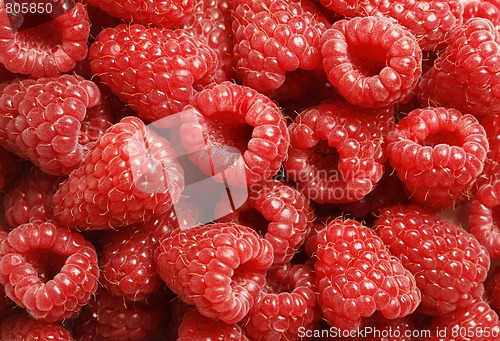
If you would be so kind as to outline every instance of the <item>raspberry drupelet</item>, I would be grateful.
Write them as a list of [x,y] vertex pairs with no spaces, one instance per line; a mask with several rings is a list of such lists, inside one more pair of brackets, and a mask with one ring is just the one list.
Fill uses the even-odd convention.
[[248,341],[249,339],[246,335],[241,326],[237,324],[227,324],[219,320],[213,320],[201,314],[195,309],[190,309],[185,312],[181,323],[178,329],[178,336],[177,341],[215,340],[236,341]]
[[[24,29],[20,27],[12,27],[8,17],[14,15],[13,11],[9,14],[6,8],[6,3],[4,0],[0,6],[0,61],[10,72],[40,77],[54,77],[71,70],[75,67],[77,61],[83,60],[86,56],[88,51],[87,42],[90,30],[90,24],[85,6],[79,2],[69,9],[62,9],[61,4],[53,6],[55,15],[56,10],[63,11],[61,15],[39,25]],[[20,22],[22,23],[25,18],[29,25],[29,19],[34,21],[38,20],[20,12],[16,15],[22,15]],[[35,14],[36,17],[44,14]]]
[[60,321],[75,317],[96,291],[98,286],[99,270],[97,255],[94,246],[78,233],[57,226],[49,222],[42,223],[30,223],[21,225],[12,230],[0,247],[0,283],[5,286],[6,295],[19,306],[23,308],[35,319],[48,322]]
[[387,135],[387,153],[391,165],[400,179],[404,182],[411,200],[433,210],[440,210],[451,207],[461,195],[467,192],[484,168],[484,164],[489,146],[485,130],[479,123],[476,118],[469,114],[463,115],[457,110],[452,108],[427,108],[423,109],[415,109],[397,123],[394,129]]
[[0,340],[5,341],[43,340],[64,341],[72,341],[74,340],[69,331],[59,324],[35,320],[29,317],[29,315],[24,312],[14,311],[3,317],[0,324]]
[[422,73],[422,52],[414,35],[404,27],[396,24],[388,18],[370,17],[356,17],[349,20],[345,19],[335,22],[321,37],[321,51],[323,58],[323,66],[329,81],[342,96],[350,103],[364,107],[374,108],[387,106],[403,100],[415,88]]
[[434,215],[415,205],[403,206],[399,205],[385,208],[374,224],[377,233],[389,249],[391,253],[400,258],[402,263],[415,277],[417,285],[422,293],[422,301],[417,311],[430,315],[438,315],[452,312],[458,308],[468,308],[474,300],[481,298],[484,291],[483,283],[486,278],[490,265],[490,258],[486,249],[479,243],[475,237],[451,222]]

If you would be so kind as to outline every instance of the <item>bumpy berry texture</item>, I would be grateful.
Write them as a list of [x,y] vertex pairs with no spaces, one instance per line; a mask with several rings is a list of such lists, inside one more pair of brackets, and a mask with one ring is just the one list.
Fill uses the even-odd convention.
[[354,106],[341,99],[335,99],[304,110],[289,127],[290,135],[290,146],[287,159],[283,162],[289,178],[295,182],[306,197],[318,203],[346,203],[358,200],[373,190],[375,185],[383,175],[385,158],[385,139],[394,124],[393,111],[390,107],[375,109],[367,109]]
[[317,248],[314,255],[315,261],[314,267],[316,274],[319,294],[318,301],[323,313],[323,318],[332,326],[347,330],[354,330],[360,327],[363,318],[372,316],[376,311],[380,311],[384,317],[392,319],[408,315],[415,311],[421,300],[421,294],[416,285],[414,276],[402,265],[400,261],[387,250],[382,240],[377,236],[373,230],[353,220],[334,219],[325,229],[318,232],[316,239]]
[[356,17],[349,20],[345,19],[337,21],[321,37],[322,46],[323,66],[330,82],[343,97],[350,103],[364,107],[381,107],[393,104],[402,100],[415,88],[422,72],[422,52],[414,35],[405,28],[387,18],[371,17]]
[[133,109],[137,111],[140,117],[148,121],[153,121],[178,112],[187,104],[196,90],[211,82],[211,76],[217,66],[217,56],[205,43],[194,37],[186,31],[179,29],[175,30],[152,28],[147,28],[141,25],[131,25],[123,24],[116,27],[102,30],[90,48],[91,69],[101,80],[108,87]]
[[6,240],[0,245],[0,283],[5,286],[5,290],[8,297],[21,307],[26,309],[30,316],[38,320],[49,322],[59,321],[75,317],[83,306],[87,304],[97,289],[99,274],[98,261],[95,248],[77,232],[72,232],[66,229],[58,227],[51,223],[30,223],[21,225],[10,232]]
[[[40,77],[53,77],[73,69],[77,62],[84,59],[88,51],[87,42],[90,30],[90,24],[85,6],[76,2],[75,6],[49,21],[39,25],[25,29],[21,26],[18,32],[11,24],[8,17],[16,14],[13,7],[9,13],[6,7],[6,2],[2,2],[0,9],[0,61],[10,72]],[[44,14],[38,13],[34,18],[24,18],[28,20],[35,20],[37,15],[42,16]],[[63,7],[59,6],[59,11]],[[58,6],[54,5],[53,9]]]
[[[181,129],[181,143],[201,170],[208,175],[214,175],[223,171],[229,183],[236,183],[241,182],[242,167],[244,167],[246,178],[248,184],[269,179],[278,173],[281,165],[287,154],[289,139],[288,131],[286,127],[284,115],[275,102],[251,88],[228,82],[207,87],[192,98],[190,105],[184,108]],[[236,148],[242,159],[235,160],[235,151],[226,151],[230,148]]]
[[479,118],[479,122],[484,128],[486,132],[488,139],[489,144],[488,159],[492,159],[492,162],[500,162],[500,114],[488,114],[490,115],[483,116]]
[[104,288],[100,287],[93,299],[83,309],[81,313],[75,321],[74,335],[76,340],[85,341],[147,341],[154,340],[156,335],[160,332],[162,324],[167,317],[168,309],[164,306],[166,303],[164,299],[158,298],[149,305],[139,302],[125,302],[123,298],[114,296]]
[[256,1],[246,0],[236,0],[232,2],[233,13],[232,30],[234,37],[234,54],[237,73],[244,84],[256,90],[267,94],[272,97],[277,89],[284,83],[288,73],[292,73],[298,69],[307,70],[317,70],[321,69],[320,37],[329,25],[327,20],[320,14],[314,4],[306,0],[281,1],[269,0]]
[[228,223],[218,223],[210,225],[206,225],[186,230],[177,230],[160,238],[160,245],[155,253],[155,259],[160,275],[172,291],[187,303],[195,305],[201,314],[210,318],[217,319],[229,324],[237,323],[245,317],[255,303],[266,281],[265,277],[268,269],[273,264],[273,252],[271,244],[250,228],[241,225]]
[[22,179],[11,191],[7,192],[3,202],[5,224],[10,228],[14,228],[21,224],[33,222],[45,222],[53,217],[52,208],[53,210],[53,197],[61,180],[60,177],[44,173],[37,167],[33,167],[27,171]]
[[227,324],[219,320],[214,320],[202,315],[195,309],[190,309],[184,313],[182,322],[179,327],[177,341],[183,341],[210,340],[244,341],[249,340],[242,328],[237,324]]
[[130,301],[139,301],[146,300],[149,296],[160,288],[161,280],[157,273],[153,258],[155,247],[155,240],[153,236],[142,229],[139,223],[125,228],[113,234],[106,238],[103,244],[103,251],[98,260],[102,270],[102,275],[101,284],[109,290],[113,295],[124,298]]
[[419,307],[419,312],[431,315],[439,315],[451,312],[458,308],[467,308],[475,300],[481,297],[484,291],[483,284],[490,266],[490,260],[487,250],[469,233],[452,223],[429,213],[414,204],[409,206],[394,206],[384,209],[374,225],[377,233],[390,250],[415,277],[417,285],[422,293],[422,301]]
[[177,202],[184,185],[183,172],[168,141],[159,136],[136,117],[126,117],[110,128],[106,132],[86,155],[81,165],[69,174],[69,178],[62,183],[54,196],[54,215],[63,226],[82,230],[91,229],[108,229],[130,225],[137,222],[142,222],[163,214],[169,210],[173,203]]
[[489,20],[498,28],[500,24],[500,1],[496,0],[471,0],[469,1],[465,1],[464,6],[464,12],[463,16],[465,21],[473,17],[485,18]]
[[448,107],[456,108],[464,114],[472,114],[478,116],[500,113],[500,70],[499,66],[500,54],[500,35],[490,20],[479,18],[471,18],[462,25],[458,26],[450,33],[450,43],[439,56],[432,67],[423,77],[419,85],[419,100],[423,106]]
[[212,48],[217,56],[217,67],[212,76],[214,82],[219,83],[236,78],[235,68],[233,54],[233,40],[231,28],[231,2],[228,0],[198,0],[195,6],[194,12],[187,22],[184,26],[185,30],[191,33]]
[[190,17],[194,10],[196,0],[179,0],[167,1],[153,0],[145,2],[138,0],[128,0],[119,2],[102,0],[86,0],[92,5],[98,7],[105,12],[111,15],[122,19],[128,22],[140,23],[146,25],[152,25],[157,27],[170,28],[184,24]]
[[299,331],[317,329],[321,315],[316,302],[316,281],[314,270],[308,265],[302,264],[292,265],[288,263],[273,269],[268,272],[266,279],[266,284],[263,291],[250,311],[245,322],[245,331],[251,340],[263,340],[268,341],[277,340],[293,340],[298,339]]
[[62,75],[57,77],[49,78],[15,80],[5,87],[0,98],[0,145],[39,166],[44,172],[55,175],[63,175],[67,174],[81,164],[83,156],[87,150],[110,124],[111,117],[102,101],[101,91],[95,83],[76,75]]
[[391,164],[399,178],[403,181],[410,195],[410,199],[428,208],[437,210],[451,207],[463,193],[467,192],[484,168],[484,163],[489,146],[485,130],[473,116],[468,114],[462,115],[458,110],[450,108],[427,108],[416,109],[400,120],[387,137],[387,153]]
[[469,220],[470,233],[476,237],[481,244],[485,246],[491,258],[500,258],[500,252],[500,179],[490,184],[486,184],[479,188],[477,195],[471,204]]
[[13,312],[3,318],[0,324],[0,340],[18,341],[33,340],[70,341],[74,340],[68,330],[56,323],[51,323],[35,320],[30,318],[29,315],[23,312]]

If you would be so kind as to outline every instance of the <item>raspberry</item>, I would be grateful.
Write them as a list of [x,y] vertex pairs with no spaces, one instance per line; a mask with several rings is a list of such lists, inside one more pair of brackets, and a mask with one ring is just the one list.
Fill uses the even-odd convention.
[[475,301],[466,307],[458,309],[453,312],[435,317],[428,330],[441,332],[440,334],[429,337],[422,337],[418,340],[425,341],[445,341],[449,340],[460,341],[493,341],[497,340],[500,333],[500,326],[498,316],[486,302],[480,301]]
[[317,329],[321,315],[316,303],[316,279],[313,269],[307,265],[294,265],[286,264],[273,269],[267,274],[265,288],[247,316],[248,320],[245,324],[245,331],[251,340],[298,340],[301,331]]
[[148,121],[154,121],[179,111],[188,103],[195,91],[211,81],[210,77],[217,67],[217,57],[211,48],[184,30],[176,30],[149,28],[136,24],[131,26],[123,24],[116,27],[103,30],[97,37],[90,49],[91,66],[92,70],[101,80],[108,87],[133,109],[137,111],[140,117]]
[[219,321],[214,320],[202,315],[195,309],[189,309],[184,315],[183,320],[180,326],[177,341],[215,340],[236,341],[245,341],[249,340],[240,326],[236,324],[226,324],[219,320]]
[[289,127],[290,135],[290,146],[287,159],[283,162],[288,177],[296,183],[305,196],[318,203],[343,203],[352,202],[360,199],[371,191],[382,176],[384,169],[383,164],[386,159],[384,148],[385,137],[393,125],[393,110],[389,107],[377,109],[365,109],[354,106],[341,99],[335,99],[304,110]]
[[422,71],[422,52],[414,35],[405,28],[396,24],[388,18],[368,17],[356,17],[350,20],[344,19],[336,22],[321,37],[322,46],[323,66],[329,80],[339,93],[350,103],[364,107],[381,107],[391,105],[404,99],[416,86]]
[[65,341],[74,341],[69,332],[69,331],[59,324],[33,320],[25,312],[13,312],[3,318],[0,324],[0,340],[20,341],[25,340],[42,340]]
[[0,283],[4,285],[7,296],[21,307],[25,308],[33,318],[48,322],[53,322],[76,317],[82,306],[86,305],[97,289],[99,273],[97,255],[93,246],[78,233],[57,227],[49,221],[45,223],[30,223],[21,225],[10,232],[6,240],[0,245]]
[[368,228],[353,220],[334,219],[325,229],[318,232],[316,241],[317,249],[314,255],[316,259],[314,267],[316,272],[319,295],[318,301],[323,313],[323,318],[332,326],[346,330],[354,330],[360,327],[363,317],[369,317],[379,310],[385,318],[392,319],[405,316],[413,312],[420,303],[421,295],[416,285],[413,275],[405,269],[399,260],[389,253],[382,241],[373,230]]
[[117,2],[102,0],[87,0],[89,4],[99,7],[103,11],[115,17],[120,18],[128,22],[141,23],[145,25],[152,25],[157,27],[170,28],[184,24],[191,16],[194,10],[195,0],[182,0],[166,1],[154,0],[146,2],[138,0],[129,0]]
[[236,224],[226,223],[218,223],[196,227],[188,230],[176,230],[170,234],[164,235],[160,240],[160,245],[155,252],[155,259],[159,274],[173,292],[177,294],[185,302],[196,306],[201,314],[210,318],[217,319],[229,324],[237,323],[245,317],[257,299],[265,283],[265,277],[267,270],[273,263],[273,252],[271,244],[266,240],[262,238],[251,228]]
[[500,1],[496,0],[469,0],[464,3],[464,12],[463,16],[465,21],[473,17],[485,18],[491,21],[496,27],[500,27]]
[[480,243],[486,247],[491,258],[500,258],[500,233],[499,229],[500,225],[500,179],[490,184],[486,184],[479,188],[476,198],[472,201],[471,206],[469,219],[470,233],[476,237]]
[[[68,174],[81,163],[84,154],[92,142],[96,140],[108,126],[111,115],[103,109],[101,92],[96,84],[79,76],[63,75],[53,78],[48,78],[16,80],[6,86],[0,98],[0,145],[31,161],[41,168],[44,172],[55,175],[63,175]],[[92,135],[86,135],[89,130],[93,130]]]
[[[182,133],[181,140],[183,147],[187,149],[194,161],[206,175],[213,175],[223,171],[229,183],[241,183],[241,165],[233,160],[234,153],[224,151],[225,148],[237,148],[242,156],[248,184],[269,179],[277,174],[287,154],[289,138],[283,114],[276,104],[267,97],[248,87],[235,84],[227,82],[207,87],[192,98],[191,105],[184,108],[184,113],[183,123],[180,128]],[[220,148],[221,154],[216,153]]]
[[485,283],[486,294],[484,298],[488,301],[491,307],[498,313],[500,310],[500,267],[497,267],[491,270],[487,279]]
[[416,205],[407,206],[392,206],[383,210],[380,217],[374,222],[377,233],[390,250],[415,277],[418,287],[422,293],[422,300],[418,311],[430,315],[437,315],[451,312],[458,308],[467,308],[477,298],[481,296],[484,290],[482,284],[486,277],[490,264],[490,259],[486,249],[469,233],[450,222],[428,213]]
[[105,287],[115,296],[123,297],[127,300],[132,301],[143,301],[160,288],[161,280],[157,273],[153,258],[155,247],[154,238],[140,227],[132,225],[114,233],[107,238],[103,244],[103,251],[100,256],[99,261],[102,271],[102,277],[101,284]]
[[467,191],[482,171],[488,148],[487,136],[484,129],[478,122],[476,118],[468,114],[463,115],[455,109],[449,108],[425,108],[412,111],[396,125],[387,138],[387,152],[391,165],[395,170],[399,178],[404,182],[412,200],[434,210],[444,209],[453,205],[461,195]]
[[162,300],[157,301],[156,304],[147,305],[142,302],[126,302],[121,298],[112,295],[102,287],[100,287],[93,299],[85,306],[75,322],[74,334],[76,339],[82,341],[146,341],[153,340],[156,335],[160,332],[162,323],[167,317],[165,315],[166,311],[162,305],[166,302]]
[[455,108],[464,114],[472,114],[478,116],[500,113],[500,91],[499,70],[500,50],[499,46],[500,38],[495,26],[488,20],[481,18],[472,18],[450,32],[450,43],[439,56],[432,67],[422,78],[419,85],[419,100],[422,106],[449,107]]
[[329,24],[312,3],[307,0],[298,1],[270,0],[255,1],[247,0],[236,0],[232,2],[233,14],[232,29],[235,43],[233,54],[235,58],[237,72],[244,85],[251,87],[272,97],[277,89],[284,83],[288,73],[292,73],[298,69],[307,70],[321,70],[320,38]]
[[231,4],[229,0],[198,0],[195,6],[194,12],[185,25],[184,29],[189,32],[212,48],[217,56],[217,67],[212,76],[213,80],[218,83],[236,78],[235,67],[233,57],[233,39],[231,29]]
[[485,129],[486,133],[488,137],[489,146],[490,148],[488,154],[488,158],[500,163],[500,114],[488,114],[490,115],[483,116],[479,118],[479,122]]
[[62,178],[52,175],[46,174],[34,165],[24,176],[20,183],[15,186],[11,191],[7,193],[4,199],[5,222],[10,228],[14,228],[21,224],[33,222],[45,222],[53,217],[52,211],[53,207],[53,197]]
[[77,2],[74,7],[55,17],[49,21],[31,28],[15,31],[9,21],[9,15],[5,6],[5,1],[0,8],[0,61],[9,71],[38,77],[54,77],[64,72],[74,69],[76,62],[84,59],[88,51],[87,42],[90,30],[90,24],[85,6]]
[[110,128],[106,132],[86,155],[81,165],[70,174],[68,179],[63,182],[54,196],[54,215],[64,227],[82,229],[105,229],[121,227],[148,220],[161,215],[168,211],[178,199],[184,185],[182,170],[175,158],[175,153],[167,141],[145,126],[141,120],[135,117],[126,117]]

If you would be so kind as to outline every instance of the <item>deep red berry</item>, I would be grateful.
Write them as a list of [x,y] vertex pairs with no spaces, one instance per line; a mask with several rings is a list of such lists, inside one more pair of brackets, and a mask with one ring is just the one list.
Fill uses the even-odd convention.
[[30,223],[21,225],[10,232],[6,240],[0,245],[0,283],[4,285],[7,296],[21,307],[25,308],[32,317],[38,320],[50,322],[63,320],[75,317],[83,306],[86,305],[97,289],[99,274],[98,262],[95,248],[78,233],[58,227],[51,223]]
[[195,309],[191,309],[185,312],[182,322],[179,327],[177,341],[215,340],[240,341],[245,341],[250,340],[246,336],[241,326],[237,324],[227,324],[219,320],[214,320],[202,315]]
[[0,192],[4,192],[10,189],[15,182],[16,176],[19,172],[22,166],[21,159],[14,154],[0,147],[0,160],[2,161],[0,164]]
[[276,104],[267,97],[248,87],[228,82],[207,87],[193,97],[189,106],[185,107],[182,113],[181,140],[183,147],[187,149],[192,159],[206,175],[215,175],[223,171],[228,183],[241,184],[243,168],[245,173],[248,184],[271,179],[279,170],[283,161],[286,157],[289,143],[289,137],[283,113]]
[[101,80],[108,87],[133,109],[137,111],[140,117],[148,121],[154,121],[182,110],[189,101],[196,90],[211,82],[211,76],[217,66],[217,58],[214,52],[203,42],[181,29],[174,30],[153,28],[147,28],[141,25],[129,25],[123,24],[116,27],[102,30],[90,48],[91,69]]
[[245,331],[251,340],[263,340],[267,341],[290,340],[298,339],[300,332],[317,329],[321,315],[316,302],[316,281],[314,270],[308,265],[299,264],[295,265],[286,264],[269,271],[266,277],[266,284],[263,291],[250,311],[245,322]]
[[387,152],[391,165],[400,179],[404,182],[411,200],[432,209],[444,209],[452,206],[462,194],[470,188],[483,169],[488,147],[487,137],[484,129],[472,115],[463,115],[455,109],[449,108],[426,108],[414,110],[401,120],[389,134],[387,138]]
[[378,310],[387,318],[392,319],[405,316],[415,311],[421,300],[421,294],[416,285],[414,276],[402,265],[398,258],[389,253],[381,239],[377,236],[373,230],[353,220],[334,219],[325,229],[318,232],[316,239],[317,249],[314,255],[316,261],[314,267],[316,272],[319,295],[318,301],[323,313],[323,317],[330,325],[346,330],[354,330],[360,327],[363,318],[371,316]]
[[297,184],[305,196],[318,203],[342,203],[353,202],[360,199],[371,191],[382,176],[384,171],[383,164],[386,160],[385,151],[385,138],[393,125],[394,121],[392,108],[367,109],[354,106],[341,99],[324,102],[305,110],[299,115],[289,127],[290,135],[290,146],[287,159],[283,162],[288,177]]
[[489,20],[498,28],[500,24],[500,1],[496,0],[469,0],[464,2],[464,12],[463,16],[465,21],[473,17],[485,18]]
[[[3,2],[0,8],[0,60],[10,72],[29,75],[36,77],[53,77],[73,69],[77,61],[83,60],[88,52],[87,42],[90,30],[90,24],[85,6],[77,2],[72,8],[42,24],[25,29],[12,27],[8,17],[15,15],[15,8],[11,7],[10,14],[6,7],[7,3],[13,6],[13,2]],[[29,17],[24,18],[23,11],[16,14],[21,16],[20,24],[25,20],[37,20]],[[35,16],[43,16],[44,14],[38,12]],[[49,8],[55,9],[56,4]]]
[[16,80],[6,86],[0,98],[0,144],[22,157],[31,161],[41,168],[44,172],[55,175],[64,175],[79,166],[85,153],[90,146],[110,125],[111,116],[102,102],[103,98],[97,85],[93,82],[76,75],[63,75],[53,78],[48,78]]
[[375,223],[377,233],[390,250],[415,277],[418,287],[422,293],[422,301],[419,307],[419,312],[431,315],[437,315],[451,312],[458,308],[466,308],[484,292],[483,284],[490,266],[490,260],[487,250],[468,232],[450,222],[429,213],[414,204],[409,206],[394,206],[384,209]]
[[3,204],[5,213],[4,217],[6,225],[13,228],[25,223],[36,222],[45,222],[53,217],[53,197],[62,178],[57,176],[46,174],[37,167],[33,166],[30,170],[25,173],[21,181],[10,191],[6,193]]
[[343,97],[350,103],[364,107],[381,107],[393,104],[404,99],[416,86],[422,71],[422,52],[414,35],[405,28],[387,18],[371,17],[356,17],[350,20],[345,19],[336,22],[321,37],[322,46],[323,66],[330,82]]
[[0,324],[0,340],[7,341],[47,340],[56,341],[74,341],[69,331],[59,324],[40,321],[35,320],[30,318],[29,315],[23,312],[13,312],[3,318]]
[[422,78],[419,85],[420,92],[419,97],[422,106],[449,107],[455,108],[464,114],[471,114],[480,116],[500,113],[500,62],[500,37],[494,25],[489,20],[482,18],[472,18],[450,32],[450,43],[439,56],[432,67]]
[[284,82],[287,77],[287,73],[292,73],[298,69],[307,70],[317,70],[321,68],[320,38],[329,23],[318,11],[314,4],[307,0],[278,1],[274,0],[253,1],[249,0],[234,0],[232,4],[232,29],[234,37],[234,54],[237,72],[244,85],[251,87],[272,97]]
[[184,185],[182,169],[175,159],[175,153],[171,148],[169,142],[152,131],[137,117],[126,117],[110,128],[106,132],[86,155],[81,165],[70,174],[68,179],[61,184],[54,197],[54,215],[64,227],[82,229],[105,229],[121,227],[148,220],[166,213],[178,199]]
[[255,303],[265,283],[265,277],[267,270],[273,263],[273,252],[271,244],[250,228],[241,225],[226,223],[217,223],[192,228],[187,230],[177,230],[164,236],[160,241],[160,245],[155,253],[155,259],[160,275],[174,293],[178,294],[181,299],[190,304],[194,304],[203,315],[215,319],[219,319],[228,324],[237,323],[245,317]]
[[489,145],[488,158],[493,160],[493,162],[500,162],[500,113],[498,114],[490,114],[483,116],[478,119],[480,123],[484,128],[486,132],[488,139]]

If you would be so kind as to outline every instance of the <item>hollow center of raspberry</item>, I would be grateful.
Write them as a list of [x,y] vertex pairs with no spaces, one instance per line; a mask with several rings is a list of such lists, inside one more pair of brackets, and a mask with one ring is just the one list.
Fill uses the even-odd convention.
[[63,40],[62,36],[62,32],[63,28],[56,22],[52,21],[39,26],[33,27],[19,31],[18,36],[21,41],[25,44],[28,44],[30,48],[38,50],[50,50],[62,44]]
[[[336,148],[329,146],[327,140],[320,140],[314,148],[313,147],[309,156],[309,162],[312,167],[315,168],[315,177],[328,177],[328,173],[334,171],[338,171],[338,163],[340,158]],[[323,172],[325,176],[321,175]]]
[[494,206],[492,209],[492,221],[494,226],[498,229],[500,229],[500,206]]
[[285,280],[280,280],[272,276],[268,276],[266,279],[266,283],[263,289],[263,292],[269,294],[277,294],[285,292],[290,292],[294,289],[289,281]]
[[371,46],[363,45],[354,45],[350,46],[348,52],[352,63],[356,70],[366,77],[370,77],[378,75],[383,68],[387,66],[387,51],[381,47],[376,45]]
[[248,143],[252,137],[253,127],[238,119],[234,113],[227,113],[218,113],[206,121],[207,123],[207,128],[206,137],[210,145],[230,146],[235,147],[242,153],[247,149]]
[[255,230],[263,234],[267,233],[267,228],[269,223],[259,211],[255,209],[250,209],[239,214],[238,221],[241,224],[250,227]]
[[445,144],[451,146],[460,146],[464,143],[459,133],[455,131],[452,132],[448,131],[439,131],[439,132],[432,134],[427,137],[422,141],[422,145],[429,146],[433,147],[439,144]]
[[26,255],[27,261],[37,270],[40,280],[45,283],[53,279],[61,270],[67,258],[62,256],[56,253],[46,249],[35,249],[29,251]]

